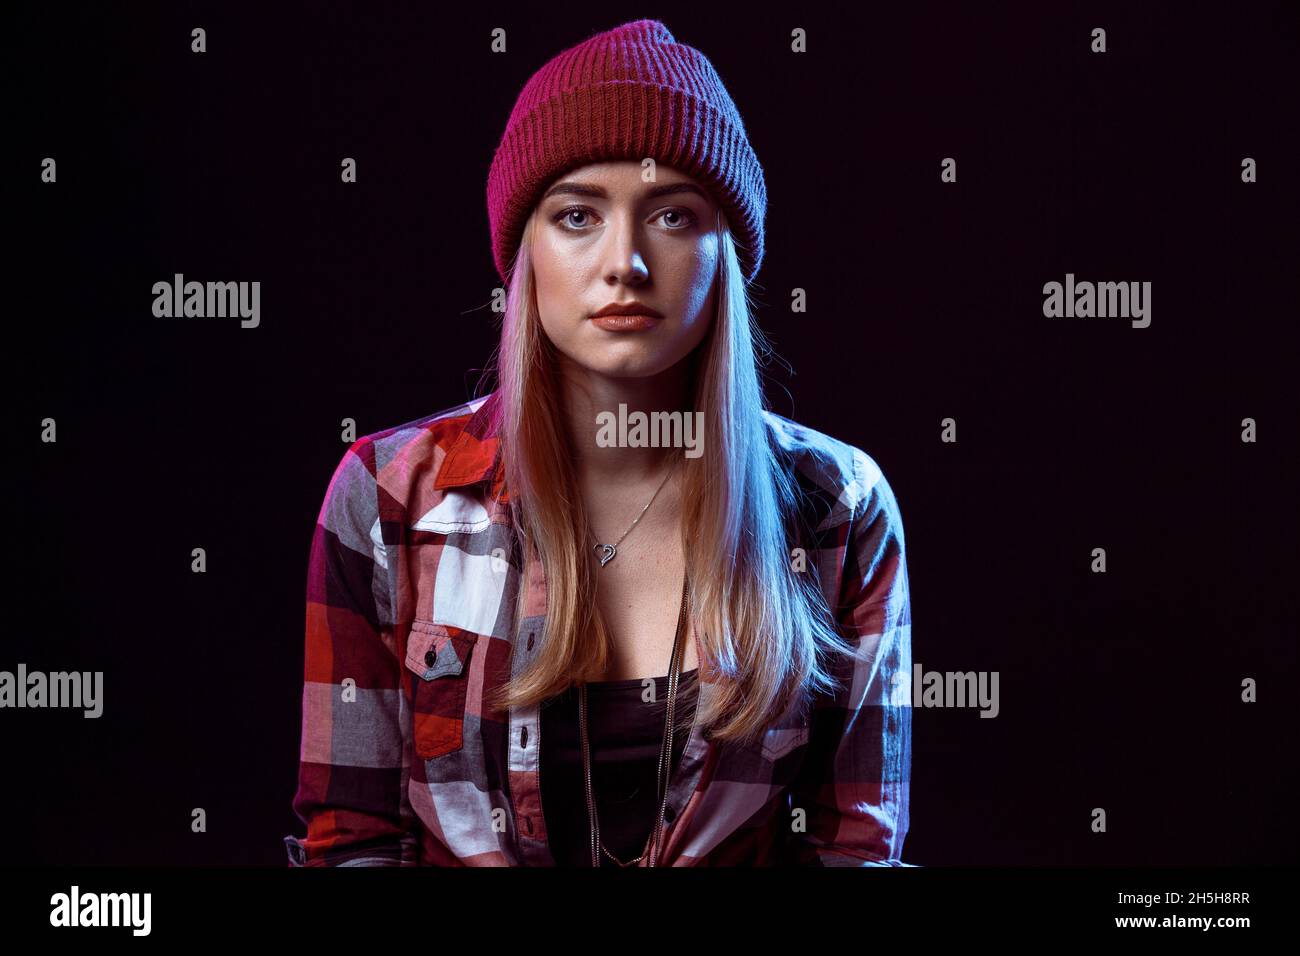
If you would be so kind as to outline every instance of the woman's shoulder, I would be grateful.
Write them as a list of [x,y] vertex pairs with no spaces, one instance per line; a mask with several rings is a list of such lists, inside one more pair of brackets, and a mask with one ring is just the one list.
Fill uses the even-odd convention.
[[496,451],[496,435],[488,408],[491,394],[440,409],[417,418],[361,435],[341,455],[327,497],[340,506],[350,501],[373,502],[382,489],[384,502],[405,508],[425,506],[426,502],[414,500],[432,496],[452,478],[455,486],[479,479],[485,470],[489,472]]
[[[430,455],[439,450],[446,452],[451,450],[476,420],[484,417],[486,406],[493,396],[489,395],[471,399],[456,405],[449,406],[414,419],[369,433],[357,439],[354,447],[372,447],[376,458],[388,462],[402,454],[410,455],[415,449]],[[487,437],[478,429],[478,438]]]
[[882,513],[901,524],[897,501],[892,488],[876,458],[864,449],[807,425],[770,411],[765,411],[764,415],[774,442],[792,461],[800,484],[825,502],[819,522],[823,529],[847,521],[855,515],[878,516]]

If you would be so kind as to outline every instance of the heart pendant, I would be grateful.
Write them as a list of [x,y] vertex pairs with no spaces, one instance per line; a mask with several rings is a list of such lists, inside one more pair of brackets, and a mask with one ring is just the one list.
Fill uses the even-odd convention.
[[594,546],[593,550],[600,552],[600,563],[602,567],[614,558],[616,554],[616,549],[614,545],[604,544],[599,544]]

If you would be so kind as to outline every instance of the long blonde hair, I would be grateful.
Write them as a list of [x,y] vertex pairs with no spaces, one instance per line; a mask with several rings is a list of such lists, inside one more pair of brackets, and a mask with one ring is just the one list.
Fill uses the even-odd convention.
[[[700,670],[722,685],[711,706],[697,714],[680,710],[683,729],[694,716],[713,740],[752,742],[784,710],[796,694],[831,690],[834,683],[824,655],[855,650],[835,629],[832,613],[811,575],[793,568],[791,535],[800,491],[769,437],[758,362],[772,351],[755,321],[732,234],[720,209],[714,225],[719,239],[717,313],[709,331],[690,358],[696,410],[703,412],[704,450],[701,457],[683,460],[682,541],[701,653]],[[576,683],[598,680],[608,664],[609,637],[595,600],[597,570],[588,549],[589,525],[578,494],[554,346],[543,332],[536,304],[530,250],[537,209],[533,209],[511,267],[500,341],[493,358],[501,392],[498,427],[512,518],[528,554],[541,560],[547,586],[545,639],[536,660],[484,703],[501,708],[539,704]],[[522,610],[525,587],[520,588],[518,611]]]

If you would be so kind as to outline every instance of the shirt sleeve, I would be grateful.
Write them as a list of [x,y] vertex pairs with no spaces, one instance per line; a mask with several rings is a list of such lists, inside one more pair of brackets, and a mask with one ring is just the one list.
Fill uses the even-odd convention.
[[302,727],[297,787],[291,807],[307,827],[306,837],[286,836],[284,842],[290,866],[416,865],[415,820],[406,795],[409,728],[403,712],[400,658],[395,645],[387,554],[380,531],[373,444],[363,438],[349,448],[334,472],[319,512],[311,545],[307,577]]
[[791,789],[791,809],[806,811],[804,832],[794,831],[791,846],[795,866],[911,866],[900,859],[909,823],[909,782],[911,766],[911,620],[904,533],[899,508],[890,486],[872,458],[855,448],[855,477],[864,496],[852,512],[846,538],[838,621],[843,634],[858,645],[855,659],[840,658],[832,669],[840,686],[833,698],[819,697],[813,704],[808,754]]

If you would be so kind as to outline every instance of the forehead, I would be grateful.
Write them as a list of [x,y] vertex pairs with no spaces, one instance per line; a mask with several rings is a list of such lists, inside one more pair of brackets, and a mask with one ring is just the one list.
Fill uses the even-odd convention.
[[578,184],[598,187],[610,194],[649,194],[657,187],[687,184],[696,186],[704,194],[704,198],[710,199],[707,188],[688,175],[664,163],[656,163],[654,167],[655,178],[651,181],[643,181],[643,166],[640,160],[616,160],[590,163],[568,170],[554,179],[543,195],[566,184]]
[[[570,168],[560,177],[603,178],[640,177],[645,160],[637,159],[621,159],[593,162]],[[690,176],[667,164],[655,161],[656,174],[662,179],[689,180]]]

